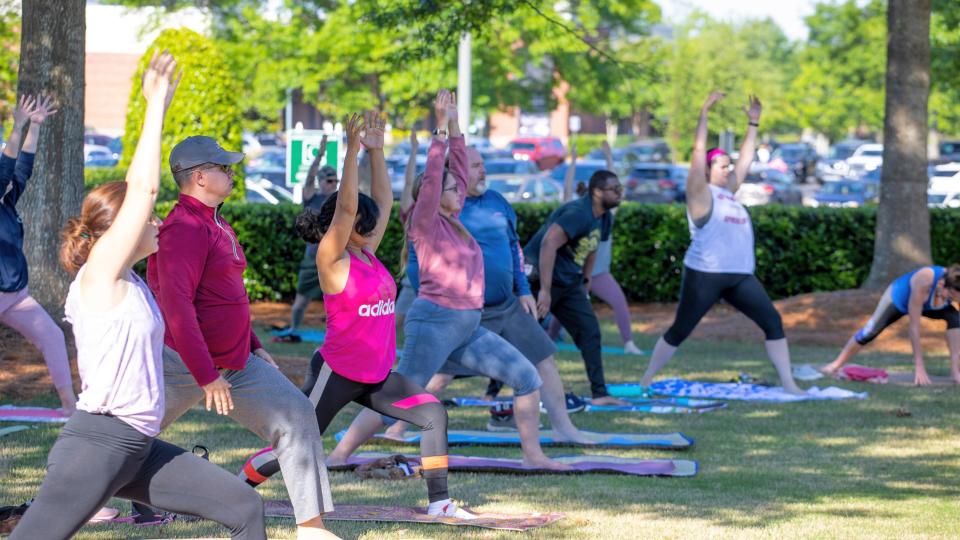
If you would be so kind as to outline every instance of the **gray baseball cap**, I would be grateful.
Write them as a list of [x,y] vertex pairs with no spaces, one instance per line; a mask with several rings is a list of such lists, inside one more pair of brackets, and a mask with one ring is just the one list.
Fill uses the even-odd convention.
[[205,136],[191,136],[178,143],[170,153],[169,163],[172,174],[206,163],[212,163],[222,165],[233,165],[243,160],[245,155],[241,152],[228,152],[219,145],[215,139]]

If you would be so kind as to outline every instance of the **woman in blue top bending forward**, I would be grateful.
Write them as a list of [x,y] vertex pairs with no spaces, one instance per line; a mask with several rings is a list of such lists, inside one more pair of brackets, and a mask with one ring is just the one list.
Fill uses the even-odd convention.
[[912,346],[915,369],[915,384],[922,386],[930,385],[931,381],[925,369],[920,339],[920,317],[947,321],[947,341],[950,357],[952,380],[960,385],[960,314],[952,302],[960,302],[960,265],[955,264],[947,268],[940,266],[923,266],[896,279],[884,292],[872,316],[865,326],[852,336],[835,360],[820,369],[825,373],[834,374],[865,345],[877,337],[882,331],[905,315],[909,315],[909,334]]

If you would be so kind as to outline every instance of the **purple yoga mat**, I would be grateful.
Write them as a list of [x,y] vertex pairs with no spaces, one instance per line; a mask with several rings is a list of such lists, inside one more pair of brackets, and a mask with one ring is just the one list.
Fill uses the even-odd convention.
[[[449,455],[449,470],[453,471],[502,473],[513,474],[572,474],[595,473],[620,474],[643,476],[694,476],[697,471],[697,465],[695,461],[662,459],[648,460],[607,456],[578,455],[574,456],[551,456],[557,461],[570,465],[572,470],[564,471],[523,467],[521,460],[501,458]],[[365,452],[350,456],[347,467],[332,467],[333,470],[342,469],[351,469],[359,465],[375,461],[394,454]],[[404,455],[407,459],[419,466],[419,455]]]

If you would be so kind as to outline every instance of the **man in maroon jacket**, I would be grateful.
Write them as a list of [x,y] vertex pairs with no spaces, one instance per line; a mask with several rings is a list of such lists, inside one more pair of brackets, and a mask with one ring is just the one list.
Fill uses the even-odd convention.
[[219,414],[227,414],[271,444],[275,449],[300,530],[297,538],[335,538],[322,527],[322,514],[333,510],[320,435],[311,401],[278,370],[275,362],[262,347],[250,324],[249,303],[242,276],[247,262],[232,227],[218,214],[221,206],[234,186],[232,166],[243,160],[243,153],[227,152],[211,137],[195,136],[182,140],[170,153],[170,166],[182,194],[159,230],[159,251],[148,260],[148,282],[155,295],[166,322],[164,361],[165,414],[162,427],[169,425],[204,397],[207,411],[214,407]]

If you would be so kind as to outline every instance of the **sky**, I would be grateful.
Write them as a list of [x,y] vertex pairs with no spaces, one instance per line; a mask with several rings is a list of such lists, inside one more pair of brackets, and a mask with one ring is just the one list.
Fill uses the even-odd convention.
[[694,7],[706,12],[716,18],[734,20],[770,17],[781,27],[788,38],[792,40],[806,40],[807,30],[802,18],[813,13],[815,0],[658,0],[664,19],[673,22],[680,22]]

